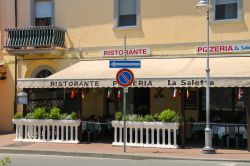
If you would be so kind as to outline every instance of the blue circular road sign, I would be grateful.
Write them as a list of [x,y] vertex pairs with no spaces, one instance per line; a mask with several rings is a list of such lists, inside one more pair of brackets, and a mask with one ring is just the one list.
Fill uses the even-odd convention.
[[132,71],[128,69],[122,69],[118,71],[116,76],[116,80],[119,85],[125,87],[126,87],[132,84],[134,80],[134,75]]

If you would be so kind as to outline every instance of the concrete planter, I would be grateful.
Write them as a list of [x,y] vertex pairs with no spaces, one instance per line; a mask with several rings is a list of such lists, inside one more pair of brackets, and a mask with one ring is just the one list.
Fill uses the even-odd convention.
[[14,141],[29,142],[42,142],[63,143],[79,143],[78,138],[78,127],[82,121],[78,120],[57,120],[47,119],[43,120],[29,119],[12,119],[12,121],[16,126],[16,137]]
[[[177,131],[179,127],[180,123],[176,123],[154,122],[136,122],[128,121],[126,122],[127,132],[126,144],[127,146],[136,147],[148,147],[169,148],[178,148],[177,141]],[[114,141],[111,145],[118,146],[123,146],[123,134],[124,122],[122,121],[112,121],[112,125],[114,128]]]

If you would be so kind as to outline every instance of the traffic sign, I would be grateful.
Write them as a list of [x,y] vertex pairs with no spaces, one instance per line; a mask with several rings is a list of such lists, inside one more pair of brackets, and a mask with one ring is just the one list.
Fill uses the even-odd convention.
[[121,86],[126,87],[132,84],[134,80],[134,75],[132,71],[128,69],[122,69],[118,71],[116,75],[116,79],[117,83]]
[[109,63],[109,68],[141,68],[141,61],[139,60],[110,60]]

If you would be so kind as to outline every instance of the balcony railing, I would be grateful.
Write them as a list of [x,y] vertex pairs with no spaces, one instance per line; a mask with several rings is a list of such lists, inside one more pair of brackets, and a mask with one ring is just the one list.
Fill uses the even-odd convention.
[[36,26],[38,27],[18,28],[11,28],[5,29],[6,35],[5,47],[7,51],[20,50],[29,50],[46,49],[65,48],[65,34],[66,30],[64,29],[53,26]]

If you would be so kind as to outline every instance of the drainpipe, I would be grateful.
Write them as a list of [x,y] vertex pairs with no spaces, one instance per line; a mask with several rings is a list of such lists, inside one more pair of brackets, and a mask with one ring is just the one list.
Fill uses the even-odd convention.
[[246,96],[246,100],[245,98],[247,106],[246,113],[246,117],[247,131],[248,136],[247,141],[247,149],[249,153],[250,151],[250,101],[249,103],[250,99],[250,89],[248,88],[246,88],[245,92]]
[[[14,87],[14,115],[17,111],[17,100],[16,102],[17,98],[17,55],[15,55],[15,72]],[[17,29],[17,0],[15,0],[14,6],[15,8],[15,26]]]

